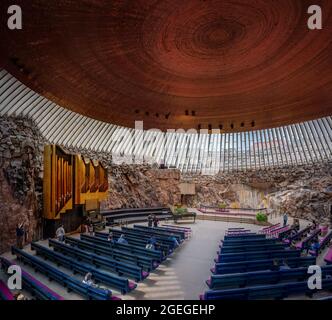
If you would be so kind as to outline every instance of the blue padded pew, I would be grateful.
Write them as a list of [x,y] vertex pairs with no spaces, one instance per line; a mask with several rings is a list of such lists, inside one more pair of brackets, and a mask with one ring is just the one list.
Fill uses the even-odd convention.
[[225,235],[224,240],[224,241],[229,240],[246,240],[267,239],[265,234],[248,234],[244,235]]
[[317,229],[313,232],[307,237],[302,241],[296,244],[295,247],[298,249],[307,249],[309,246],[311,241],[317,237],[318,237],[321,232],[321,230],[319,229]]
[[256,239],[238,240],[221,240],[221,242],[224,247],[229,246],[243,246],[256,245],[273,244],[280,243],[277,239],[273,238],[268,238],[270,239]]
[[[115,229],[113,228],[109,228],[109,231],[112,231],[113,235],[113,236],[117,238],[121,236],[121,234],[124,234],[129,244],[132,244],[138,246],[145,247],[151,237],[151,236],[139,234],[137,233],[124,230]],[[172,253],[173,251],[169,245],[161,242],[162,241],[157,241],[156,245],[157,249],[157,250],[163,251],[164,255],[168,255]],[[97,231],[96,236],[101,236],[105,237],[106,232],[98,232]]]
[[288,237],[289,238],[282,240],[286,243],[291,243],[293,241],[299,240],[303,238],[305,236],[306,236],[309,231],[310,231],[311,227],[312,226],[307,226],[307,227],[301,230],[296,234],[292,236]]
[[[64,300],[64,298],[59,295],[55,292],[33,277],[33,276],[26,272],[27,271],[22,270],[22,280],[23,288],[28,291],[39,300]],[[1,257],[0,257],[2,268],[6,273],[8,269],[11,265],[15,265],[15,263],[5,258]]]
[[[126,227],[122,227],[121,230],[122,232],[126,232],[126,234],[129,234],[137,236],[142,238],[148,240],[152,237],[150,236],[154,236],[159,243],[166,245],[168,245],[171,250],[173,250],[175,248],[173,240],[169,239],[172,236],[164,235],[159,235],[152,232],[139,229],[130,228]],[[175,236],[180,244],[181,240],[182,241],[179,236]]]
[[145,231],[150,232],[153,234],[169,237],[169,236],[173,236],[177,239],[179,243],[185,240],[185,232],[181,231],[176,231],[166,230],[165,228],[155,227],[151,227],[140,225],[134,225],[134,230],[137,229]]
[[0,280],[0,300],[10,301],[15,300],[14,297],[11,292],[7,286],[4,282]]
[[332,231],[330,231],[320,242],[320,243],[319,247],[318,252],[314,252],[313,250],[309,250],[309,253],[312,255],[317,256],[317,254],[321,253],[330,243],[332,239]]
[[[116,229],[108,229],[112,232],[114,240],[116,240],[123,234],[124,234],[126,239],[128,242],[128,244],[138,247],[144,248],[144,249],[150,238],[151,237],[145,237],[141,235],[137,234],[132,234],[125,231],[123,231]],[[156,250],[161,252],[164,257],[168,255],[174,251],[172,250],[171,250],[169,245],[166,245],[160,242],[156,242]],[[108,235],[107,233],[103,232],[95,232],[95,236],[101,238],[107,239]]]
[[218,252],[218,254],[231,253],[243,252],[250,251],[263,251],[276,250],[280,250],[284,249],[289,246],[286,244],[260,244],[262,245],[258,245],[238,246],[220,246],[220,252]]
[[94,266],[103,268],[108,269],[120,275],[125,275],[130,277],[138,281],[144,280],[150,273],[143,271],[141,267],[112,259],[107,257],[103,257],[96,254],[87,252],[84,250],[70,246],[56,240],[49,239],[49,246],[53,247],[54,251],[62,253],[68,255],[77,259],[78,260],[84,261],[94,265]]
[[117,300],[120,299],[116,297],[112,297],[112,293],[110,290],[106,290],[92,287],[83,283],[77,279],[69,275],[46,263],[41,259],[27,253],[26,252],[15,247],[12,247],[12,254],[16,255],[18,260],[30,265],[37,271],[38,271],[46,276],[50,279],[55,281],[66,287],[68,291],[73,291],[91,300]]
[[[307,281],[303,281],[301,282],[290,282],[271,285],[256,286],[252,287],[231,289],[219,290],[211,290],[207,291],[202,295],[200,297],[201,300],[244,300],[267,299],[283,299],[293,294],[305,294],[311,296],[315,293],[321,290],[313,290],[309,289]],[[322,279],[322,290],[332,290],[332,279]]]
[[127,251],[131,253],[142,255],[152,258],[158,262],[162,262],[165,258],[162,253],[161,251],[153,250],[140,247],[129,244],[122,244],[116,243],[112,244],[105,238],[104,238],[82,234],[81,233],[80,238],[83,240],[88,242],[95,243],[101,245],[105,247],[111,247],[115,249],[118,249],[122,251]]
[[115,260],[131,263],[143,268],[144,270],[149,271],[156,269],[159,265],[159,262],[152,258],[124,251],[118,249],[114,249],[110,247],[107,247],[90,242],[80,240],[75,238],[69,237],[65,237],[65,242],[72,246],[92,252],[100,255],[109,257]]
[[218,256],[215,260],[216,263],[227,262],[247,261],[256,260],[276,258],[280,258],[299,257],[301,254],[301,250],[275,250],[273,251],[260,251],[248,252],[234,253],[230,253],[219,255]]
[[283,231],[278,234],[278,240],[280,240],[280,241],[286,238],[291,235],[291,234],[295,229],[296,228],[292,226],[292,227],[287,230]]
[[90,265],[79,261],[74,260],[71,258],[62,254],[56,252],[36,243],[31,243],[31,249],[36,251],[36,254],[41,256],[67,268],[71,270],[75,273],[80,273],[84,275],[89,272],[93,275],[96,280],[109,286],[116,289],[120,290],[123,295],[131,291],[137,287],[137,284],[128,280],[127,278],[120,277],[114,274],[107,272],[101,271]]
[[[235,287],[236,288],[241,287],[245,287],[266,284],[274,284],[286,282],[304,281],[308,279],[312,274],[308,274],[308,267],[302,267],[300,268],[295,268],[277,271],[265,270],[249,272],[241,273],[236,273],[221,275],[212,275],[210,279],[206,281],[206,282],[210,289],[216,290]],[[325,278],[332,275],[332,266],[321,266],[323,278]]]
[[[214,274],[227,274],[234,273],[249,272],[263,270],[269,270],[273,268],[273,264],[275,259],[266,259],[264,260],[259,260],[247,261],[224,263],[217,263],[214,268],[211,268],[211,272]],[[306,256],[308,257],[295,257],[287,258],[288,265],[292,268],[307,267],[311,265],[316,265],[316,257]]]

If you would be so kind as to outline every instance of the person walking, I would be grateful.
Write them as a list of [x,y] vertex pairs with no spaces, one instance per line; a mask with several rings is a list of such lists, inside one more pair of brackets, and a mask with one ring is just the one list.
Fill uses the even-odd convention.
[[56,231],[56,237],[58,240],[59,241],[63,242],[64,240],[65,234],[64,225],[63,227],[62,223]]
[[149,213],[148,220],[148,227],[152,227],[153,223],[153,216],[150,214]]
[[285,227],[286,226],[288,221],[288,217],[287,213],[284,213],[283,218],[283,226]]

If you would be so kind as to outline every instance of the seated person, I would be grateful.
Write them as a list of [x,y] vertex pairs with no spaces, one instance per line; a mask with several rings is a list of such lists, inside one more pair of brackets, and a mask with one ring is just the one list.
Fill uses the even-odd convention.
[[290,236],[292,237],[296,235],[297,234],[297,230],[295,228],[291,231]]
[[283,260],[283,265],[280,266],[279,270],[286,270],[291,269],[288,264],[288,263],[286,259]]
[[149,243],[153,244],[154,246],[157,242],[157,239],[153,236],[152,235],[149,241]]
[[128,244],[128,242],[125,238],[124,234],[121,234],[121,235],[117,241],[117,243],[124,244]]
[[149,243],[148,243],[145,248],[147,249],[154,250],[155,250],[155,246],[153,244]]
[[313,253],[317,255],[318,253],[319,247],[320,249],[320,243],[318,239],[318,238],[319,237],[315,238],[313,242],[312,242],[310,246],[310,250],[314,252]]
[[178,241],[177,241],[176,237],[172,236],[170,236],[169,239],[173,241],[174,245],[174,247],[178,247],[179,245]]
[[82,279],[82,283],[87,285],[95,287],[96,286],[92,278],[92,275],[89,271],[85,276],[83,280]]
[[278,259],[274,259],[273,262],[273,264],[271,268],[272,271],[279,271],[280,267],[279,268],[279,263]]
[[22,294],[23,293],[18,293],[14,295],[15,300],[27,300],[29,299]]

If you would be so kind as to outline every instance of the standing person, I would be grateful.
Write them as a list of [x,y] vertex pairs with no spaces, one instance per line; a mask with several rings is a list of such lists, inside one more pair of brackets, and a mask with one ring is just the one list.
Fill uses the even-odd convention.
[[150,214],[149,213],[148,220],[148,227],[152,227],[153,223],[153,216]]
[[16,231],[17,246],[19,249],[23,249],[24,241],[24,235],[25,233],[23,223],[19,223],[21,224],[17,224]]
[[62,223],[56,231],[56,237],[59,241],[63,242],[64,240],[65,234],[64,225],[63,227]]
[[153,223],[154,227],[158,227],[159,220],[158,220],[157,216],[154,216],[153,221]]
[[111,231],[110,231],[107,239],[112,245],[114,243],[113,232]]
[[89,223],[88,226],[88,231],[91,237],[92,236],[94,235],[94,228],[92,223]]
[[288,217],[287,213],[284,213],[283,218],[283,226],[285,227],[286,226],[288,221]]

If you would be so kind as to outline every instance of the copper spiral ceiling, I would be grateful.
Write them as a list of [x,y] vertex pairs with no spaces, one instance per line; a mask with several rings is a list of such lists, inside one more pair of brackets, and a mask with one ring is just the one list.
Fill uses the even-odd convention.
[[77,1],[67,0],[18,0],[14,2],[22,7],[23,17],[23,30],[13,31],[6,28],[7,8],[13,1],[1,0],[1,16],[0,53],[4,67],[28,86],[60,105],[93,118],[133,128],[135,120],[144,120],[144,128],[221,128],[225,131],[240,131],[274,127],[312,119],[332,114],[332,0],[316,0],[314,4],[320,5],[323,12],[323,30],[309,30],[307,26],[308,8],[313,2],[304,0],[102,0]]

